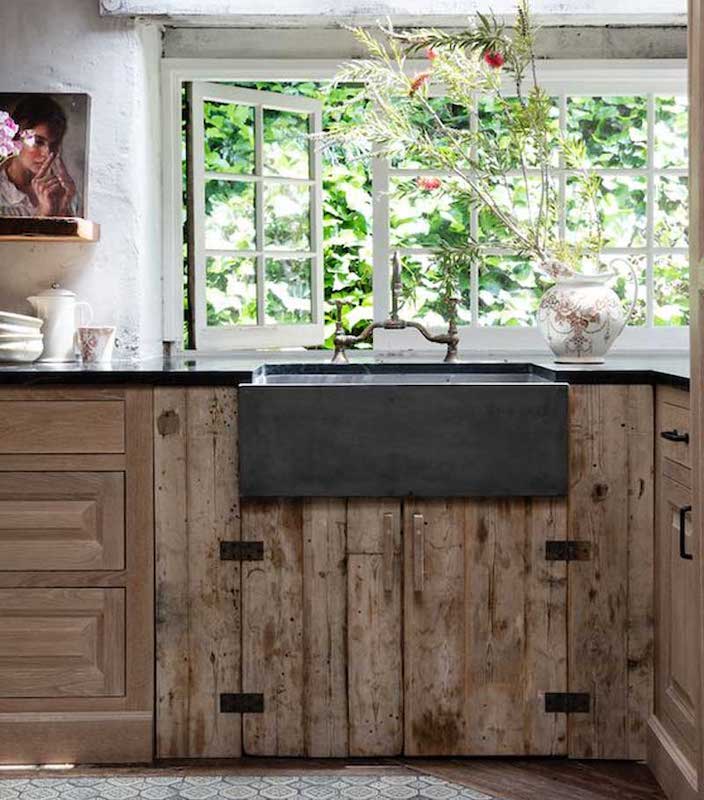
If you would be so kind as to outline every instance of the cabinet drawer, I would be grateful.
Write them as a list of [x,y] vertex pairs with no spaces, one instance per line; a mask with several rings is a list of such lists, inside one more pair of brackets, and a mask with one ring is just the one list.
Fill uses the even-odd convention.
[[106,697],[124,695],[125,657],[125,590],[121,588],[62,589],[58,588],[14,588],[0,590],[0,698]]
[[0,571],[119,570],[124,568],[125,521],[124,516],[124,474],[119,472],[92,473],[88,472],[0,472]]
[[659,413],[658,432],[661,455],[690,469],[691,461],[689,442],[679,441],[672,441],[673,437],[689,434],[690,430],[690,417],[689,410],[681,406],[665,402],[660,405]]
[[125,434],[124,403],[120,400],[44,400],[38,401],[6,400],[0,402],[0,454],[101,453],[123,453],[125,449]]

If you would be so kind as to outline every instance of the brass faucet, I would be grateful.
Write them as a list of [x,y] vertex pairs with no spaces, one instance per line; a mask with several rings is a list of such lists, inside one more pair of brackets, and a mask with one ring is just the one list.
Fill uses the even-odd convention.
[[458,355],[459,335],[457,325],[457,306],[460,300],[455,297],[449,298],[448,329],[446,334],[432,334],[420,323],[399,318],[399,297],[402,289],[400,256],[397,250],[393,256],[393,265],[391,285],[391,313],[385,321],[370,323],[358,336],[345,334],[342,319],[342,301],[336,301],[336,324],[334,340],[335,350],[331,363],[349,363],[346,348],[368,340],[376,329],[395,330],[410,328],[418,330],[427,341],[447,345],[444,363],[457,363],[459,359]]

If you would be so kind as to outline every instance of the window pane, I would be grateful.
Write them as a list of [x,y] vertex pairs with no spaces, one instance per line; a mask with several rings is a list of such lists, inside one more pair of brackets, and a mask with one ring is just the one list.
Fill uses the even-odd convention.
[[205,138],[204,142],[206,171],[213,171],[238,174],[253,174],[255,162],[254,151],[254,107],[206,100],[203,105]]
[[[496,185],[491,192],[500,210],[504,210],[521,221],[528,222],[531,218],[536,219],[541,200],[542,183],[539,177],[533,175],[528,177],[527,185],[523,178],[516,177],[508,178],[505,183]],[[503,246],[511,239],[508,230],[498,217],[491,211],[485,208],[480,208],[478,215],[478,228],[477,235],[480,242],[490,245]],[[558,224],[555,218],[554,225]]]
[[517,256],[503,255],[501,256],[488,256],[482,263],[479,270],[479,324],[486,326],[531,326],[535,324],[535,316],[542,293],[546,287],[538,283],[536,273],[531,262]]
[[688,242],[688,181],[686,177],[661,176],[656,178],[655,237],[656,245],[666,247],[686,247]]
[[308,178],[310,174],[309,149],[309,114],[265,108],[263,112],[263,133],[264,143],[263,152],[264,174],[301,178]]
[[[536,152],[534,139],[521,133],[522,130],[530,130],[529,123],[530,114],[536,112],[534,105],[524,112],[517,97],[492,97],[481,99],[478,104],[478,128],[484,135],[478,140],[485,144],[477,154],[479,162],[493,165],[503,169],[516,169],[522,167],[521,156],[526,167],[538,167],[541,160]],[[557,100],[552,98],[547,114],[556,143],[559,130],[559,108]],[[558,166],[556,157],[552,166]]]
[[588,163],[596,167],[640,168],[647,166],[647,100],[645,96],[609,97],[569,97],[567,103],[567,131],[581,138],[586,146]]
[[267,184],[264,188],[264,247],[271,249],[296,250],[310,251],[310,187],[293,184]]
[[628,321],[628,325],[642,326],[646,324],[647,304],[647,291],[646,260],[645,256],[633,255],[628,257],[608,255],[602,257],[603,266],[605,270],[616,273],[616,278],[610,285],[622,301],[625,314],[633,300],[634,286],[634,277],[624,261],[628,260],[633,266],[638,278],[638,297],[636,307],[633,314]]
[[265,323],[270,324],[288,324],[312,322],[311,277],[311,259],[277,259],[267,258],[265,268]]
[[[414,125],[420,131],[424,131],[436,146],[450,146],[453,137],[443,130],[443,126],[452,130],[460,142],[464,141],[469,131],[469,114],[466,108],[452,103],[442,97],[428,98],[428,103],[432,111],[419,107],[415,108],[412,115]],[[393,167],[410,169],[419,168],[440,168],[442,165],[427,158],[425,153],[411,151],[390,159]]]
[[[431,254],[405,255],[402,261],[402,273],[403,298],[400,314],[404,319],[419,320],[429,326],[445,327],[447,323],[447,310],[442,290],[442,272],[436,255]],[[460,301],[457,310],[459,324],[467,324],[471,323],[470,276],[470,268],[469,263],[466,268],[461,270],[458,275]]]
[[[605,246],[617,247],[644,246],[646,239],[646,211],[647,179],[643,177],[619,177],[605,176],[602,180],[602,188],[599,206],[602,216],[604,242]],[[576,179],[567,179],[566,234],[569,242],[583,238],[585,227],[592,218],[591,210],[584,208],[583,201],[576,192]]]
[[686,97],[655,97],[655,168],[688,168],[688,105]]
[[242,258],[207,257],[206,262],[206,286],[207,324],[211,326],[234,325],[234,324],[253,325],[257,324],[256,271],[254,258]]
[[681,326],[689,324],[689,304],[688,261],[685,256],[675,255],[656,257],[653,274],[654,292],[654,325],[659,326]]
[[443,242],[461,244],[467,241],[469,229],[469,209],[465,201],[457,197],[457,184],[451,180],[435,178],[420,177],[416,179],[392,179],[390,185],[390,214],[391,244],[395,247],[437,247]]
[[205,249],[227,249],[248,250],[255,249],[254,183],[237,181],[207,180],[205,186]]

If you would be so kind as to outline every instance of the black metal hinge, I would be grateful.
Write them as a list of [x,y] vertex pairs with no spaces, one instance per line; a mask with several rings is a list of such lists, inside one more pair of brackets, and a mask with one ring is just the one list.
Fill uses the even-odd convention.
[[220,713],[263,713],[264,709],[264,703],[263,694],[255,693],[224,693],[220,695]]
[[262,541],[220,541],[220,560],[245,561],[262,561],[264,557],[264,549]]
[[547,561],[586,561],[591,559],[591,542],[587,541],[565,540],[546,540],[545,557]]
[[545,713],[590,713],[590,694],[586,693],[553,693],[549,692],[545,694]]

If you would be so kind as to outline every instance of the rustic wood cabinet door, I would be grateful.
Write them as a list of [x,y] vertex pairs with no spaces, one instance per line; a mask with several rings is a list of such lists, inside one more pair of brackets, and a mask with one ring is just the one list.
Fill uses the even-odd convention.
[[698,642],[699,628],[697,560],[699,556],[691,520],[691,489],[665,476],[659,476],[656,589],[657,595],[656,621],[657,629],[655,720],[651,724],[660,744],[667,752],[692,790],[683,783],[679,791],[693,797],[697,781],[698,741],[697,698],[699,674]]
[[566,753],[566,715],[545,713],[545,693],[566,691],[566,563],[545,559],[545,541],[566,538],[566,503],[562,499],[489,499],[409,500],[404,503],[404,626],[405,754],[410,755],[557,755]]

